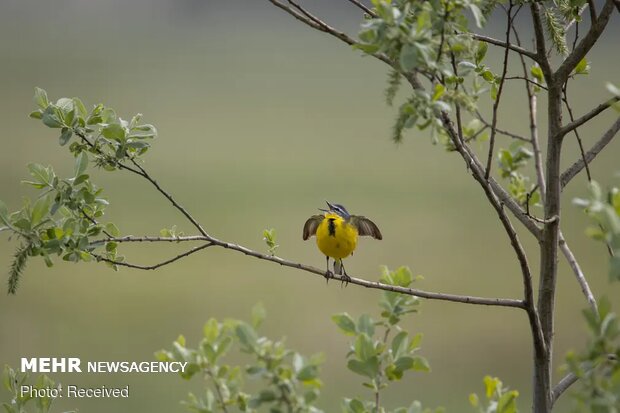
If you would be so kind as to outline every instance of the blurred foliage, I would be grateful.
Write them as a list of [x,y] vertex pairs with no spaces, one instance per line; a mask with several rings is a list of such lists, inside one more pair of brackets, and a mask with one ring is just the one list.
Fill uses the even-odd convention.
[[[259,328],[265,319],[266,313],[262,305],[258,304],[252,310],[250,323],[241,320],[227,319],[221,322],[213,318],[207,321],[203,329],[203,337],[196,348],[188,347],[183,335],[177,339],[170,350],[162,350],[156,353],[157,360],[188,362],[186,370],[179,374],[187,380],[197,375],[205,379],[205,390],[203,395],[190,394],[184,403],[189,411],[201,413],[224,411],[232,407],[244,412],[255,412],[262,408],[268,408],[270,412],[322,412],[316,405],[323,384],[319,377],[323,357],[320,353],[307,357],[285,346],[284,340],[275,341],[259,335]],[[355,321],[348,313],[335,314],[332,319],[343,333],[353,338],[353,343],[346,357],[349,370],[364,378],[363,386],[372,390],[374,398],[368,401],[353,398],[344,398],[342,412],[351,413],[376,412],[408,413],[431,413],[431,409],[424,409],[417,400],[409,406],[388,410],[380,404],[380,392],[388,387],[391,382],[401,380],[408,371],[428,372],[430,368],[426,359],[417,354],[422,336],[418,334],[412,337],[398,325],[404,315],[418,311],[419,298],[388,291],[384,291],[379,303],[381,310],[380,319],[374,320],[367,314],[363,314]],[[409,287],[414,280],[410,270],[404,266],[392,272],[385,267],[380,280],[384,283],[402,287]],[[247,355],[250,360],[245,366],[227,364],[225,357],[236,350]],[[259,381],[259,389],[250,393],[244,384],[249,380]]]
[[[56,390],[60,389],[60,386],[56,386],[55,382],[45,375],[39,375],[34,384],[28,383],[29,375],[24,373],[18,373],[7,365],[5,365],[3,375],[3,384],[10,394],[11,398],[9,402],[1,403],[7,413],[27,413],[31,411],[38,413],[48,413],[53,405],[54,398],[50,392],[50,389]],[[34,391],[30,391],[23,394],[21,390],[21,386],[31,386]],[[75,413],[73,411],[64,413]]]
[[[258,329],[265,318],[265,309],[259,304],[252,309],[252,323],[239,320],[228,319],[221,322],[213,318],[207,321],[203,329],[203,337],[196,348],[187,347],[184,336],[180,336],[174,343],[171,350],[161,350],[155,354],[159,361],[180,361],[189,363],[181,376],[187,380],[196,375],[202,377],[207,383],[204,395],[189,394],[188,400],[184,402],[189,411],[203,413],[224,411],[233,406],[244,412],[254,412],[261,407],[268,407],[270,412],[321,412],[314,405],[323,382],[318,379],[319,368],[323,361],[323,356],[319,354],[307,357],[286,347],[283,339],[275,341],[259,335]],[[250,356],[251,362],[244,367],[227,364],[224,360],[232,348]],[[244,392],[244,384],[247,379],[260,381],[261,389],[254,394]]]
[[620,323],[616,314],[612,312],[609,300],[604,297],[598,301],[598,312],[588,309],[583,312],[589,329],[590,337],[585,350],[579,353],[569,352],[566,358],[567,364],[566,369],[574,374],[578,380],[572,395],[576,401],[578,411],[583,412],[606,413],[617,413],[620,409]]
[[537,186],[533,184],[529,184],[529,177],[523,175],[519,170],[527,165],[528,160],[533,157],[532,151],[520,142],[513,142],[508,149],[500,149],[498,153],[498,164],[501,177],[509,180],[508,189],[511,195],[522,205],[535,205],[539,203],[540,199],[539,191]]
[[487,376],[484,377],[483,381],[485,388],[485,397],[481,398],[475,393],[470,394],[469,399],[471,406],[475,408],[479,413],[518,413],[516,401],[519,395],[519,392],[515,390],[510,390],[504,386],[501,380],[496,377]]
[[589,198],[575,198],[572,202],[576,205],[583,208],[586,213],[594,224],[586,229],[586,234],[591,238],[606,244],[610,253],[609,276],[610,280],[615,281],[620,281],[620,192],[617,187],[613,187],[605,194],[600,186],[596,181],[592,181],[589,185]]
[[265,242],[268,248],[268,252],[273,256],[274,255],[276,250],[279,246],[276,242],[276,233],[275,229],[271,228],[272,229],[265,229],[263,232],[263,239]]

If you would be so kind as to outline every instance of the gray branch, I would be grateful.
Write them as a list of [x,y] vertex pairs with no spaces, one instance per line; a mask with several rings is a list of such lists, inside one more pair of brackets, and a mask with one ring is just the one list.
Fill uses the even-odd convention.
[[561,174],[561,185],[563,189],[585,166],[584,158],[586,162],[591,163],[604,148],[609,144],[620,129],[620,118],[619,116],[612,125],[592,147],[589,151],[585,153],[585,157],[580,159],[576,161]]

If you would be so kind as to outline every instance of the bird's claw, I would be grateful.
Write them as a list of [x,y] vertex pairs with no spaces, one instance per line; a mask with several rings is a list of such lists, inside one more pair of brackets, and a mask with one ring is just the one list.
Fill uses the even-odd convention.
[[327,285],[328,284],[330,279],[334,278],[334,274],[331,270],[327,269],[324,276],[326,280]]
[[340,279],[341,281],[341,288],[344,287],[346,287],[351,280],[351,277],[349,276],[345,273],[346,274],[341,275]]

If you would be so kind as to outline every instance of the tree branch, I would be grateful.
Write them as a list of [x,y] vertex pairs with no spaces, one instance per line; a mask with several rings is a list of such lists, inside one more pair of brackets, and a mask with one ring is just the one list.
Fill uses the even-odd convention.
[[348,0],[348,1],[364,11],[366,14],[374,18],[378,17],[377,16],[376,13],[362,3],[361,1],[357,0]]
[[[498,89],[493,105],[492,112],[491,132],[487,157],[487,161],[485,171],[485,179],[488,180],[491,172],[494,149],[495,139],[497,131],[498,110],[507,72],[508,64],[509,48],[505,46],[502,68],[502,72]],[[507,11],[506,45],[510,45],[510,36],[512,24],[512,16],[511,14],[513,6],[512,0],[509,0],[509,7]]]
[[559,135],[564,136],[573,130],[584,124],[592,119],[610,107],[615,103],[620,101],[620,97],[614,97],[609,100],[599,105],[581,117],[577,119],[572,121],[568,124],[561,128]]
[[552,74],[552,70],[550,64],[547,53],[545,38],[545,34],[541,17],[540,4],[536,2],[532,2],[530,5],[530,9],[534,26],[536,53],[536,59],[534,59],[540,66],[548,85]]
[[559,245],[561,250],[573,272],[580,286],[583,293],[594,312],[598,313],[597,303],[587,281],[583,272],[577,260],[568,246],[562,232],[560,232]]
[[144,265],[134,264],[122,261],[118,261],[109,259],[101,255],[94,253],[89,253],[99,261],[103,261],[115,265],[131,268],[143,270],[154,270],[164,266],[172,263],[178,260],[214,245],[213,243],[209,242],[202,245],[191,249],[185,252],[174,257],[159,263],[152,265]]
[[[526,142],[530,142],[530,139],[506,130],[503,130],[499,128],[496,128],[497,133],[514,139]],[[491,128],[491,123],[486,120],[482,116],[478,111],[476,115],[476,116],[478,120],[480,120],[486,127]]]
[[520,46],[509,43],[487,36],[479,34],[473,33],[463,33],[468,35],[477,40],[497,46],[504,48],[507,48],[519,54],[527,57],[537,62],[539,61],[537,54],[526,49]]
[[[95,241],[92,245],[98,245],[104,242],[112,241],[121,243],[126,242],[179,242],[206,241],[207,243],[178,255],[161,263],[149,266],[139,265],[110,260],[97,254],[91,254],[100,261],[141,270],[152,270],[171,263],[179,259],[211,246],[215,246],[233,250],[258,259],[273,262],[284,266],[298,269],[324,277],[328,274],[321,269],[275,256],[261,253],[238,244],[226,242],[209,236],[194,235],[192,236],[173,237],[131,236],[119,237]],[[524,304],[522,300],[502,298],[492,298],[431,292],[418,289],[401,287],[370,281],[355,277],[351,277],[350,284],[354,284],[368,288],[397,292],[422,298],[471,304],[524,308]],[[345,282],[347,280],[341,276],[335,275],[333,279]]]
[[591,163],[596,157],[614,137],[620,129],[620,117],[618,117],[614,123],[592,147],[585,155],[585,159],[579,159],[564,171],[561,176],[561,187],[564,188],[585,166],[585,161],[586,162]]
[[[546,190],[545,180],[538,134],[537,115],[537,97],[532,88],[529,82],[529,72],[523,56],[520,56],[520,60],[522,68],[525,88],[527,97],[530,133],[530,143],[531,143],[534,155],[534,165],[536,174],[538,189],[540,193],[542,202],[544,202]],[[518,32],[513,25],[513,31],[517,45],[521,44]],[[526,205],[529,205],[529,199],[528,201]]]
[[579,43],[564,60],[555,73],[556,77],[561,81],[564,82],[579,63],[587,54],[594,45],[604,30],[614,9],[614,0],[607,0],[599,16]]

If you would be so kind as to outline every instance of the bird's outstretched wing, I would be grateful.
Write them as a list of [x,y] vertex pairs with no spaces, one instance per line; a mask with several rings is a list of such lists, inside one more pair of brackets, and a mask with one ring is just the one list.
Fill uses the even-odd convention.
[[369,219],[363,216],[352,215],[350,218],[350,223],[356,227],[359,235],[362,236],[371,236],[376,239],[380,240],[382,239],[382,235],[379,229],[376,224]]
[[310,237],[315,235],[318,227],[323,220],[325,215],[313,215],[308,219],[304,225],[303,230],[303,234],[302,236],[303,240],[307,240]]

